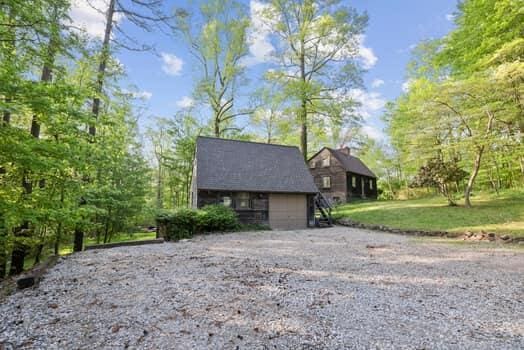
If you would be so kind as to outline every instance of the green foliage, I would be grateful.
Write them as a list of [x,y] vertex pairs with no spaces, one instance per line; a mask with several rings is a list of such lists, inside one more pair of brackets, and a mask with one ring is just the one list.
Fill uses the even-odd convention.
[[458,166],[458,160],[444,161],[440,156],[429,160],[419,170],[411,185],[415,187],[434,187],[438,189],[440,193],[446,197],[450,205],[455,205],[453,198],[453,192],[452,188],[462,181],[468,174]]
[[503,191],[499,194],[486,192],[477,192],[474,198],[478,204],[472,208],[466,208],[463,201],[457,202],[458,206],[452,207],[446,205],[441,196],[429,196],[424,198],[405,200],[350,203],[336,208],[333,215],[337,218],[347,218],[359,222],[378,225],[385,225],[393,228],[438,231],[447,231],[461,233],[468,231],[478,232],[482,230],[504,234],[509,234],[515,237],[524,237],[524,191],[515,189],[510,191]]
[[[285,96],[286,102],[283,109],[285,114],[294,117],[282,120],[283,126],[294,132],[289,133],[281,132],[282,135],[288,135],[295,145],[298,140],[305,158],[308,156],[309,136],[312,135],[321,142],[328,141],[324,138],[326,128],[334,129],[333,135],[342,129],[353,126],[361,121],[355,110],[358,104],[348,90],[361,86],[362,69],[357,59],[358,46],[368,19],[367,14],[360,14],[353,8],[346,6],[339,0],[321,1],[272,0],[263,5],[260,13],[263,20],[260,30],[267,30],[274,33],[274,39],[277,43],[275,55],[279,66],[266,75],[267,80],[280,87],[279,95]],[[284,142],[290,142],[287,137]]]
[[187,208],[181,208],[171,213],[165,212],[158,215],[156,219],[161,234],[168,240],[178,240],[191,237],[197,233],[203,233],[220,232],[235,231],[240,227],[236,213],[230,208],[219,205],[210,205],[198,210]]
[[469,198],[475,186],[496,190],[518,186],[524,182],[524,123],[522,103],[524,96],[524,64],[521,59],[524,46],[522,35],[524,28],[522,1],[504,0],[500,1],[468,0],[460,4],[456,18],[457,28],[444,38],[422,43],[414,50],[414,57],[408,68],[409,90],[388,107],[385,119],[388,125],[388,133],[397,158],[402,165],[404,178],[412,178],[425,163],[436,158],[456,160],[453,167],[465,169],[469,174],[467,181],[458,181],[456,189],[463,189],[467,206],[471,205]]
[[195,59],[194,64],[199,75],[194,95],[198,103],[208,106],[213,113],[210,123],[215,137],[224,137],[228,135],[228,131],[239,130],[234,125],[234,120],[237,116],[248,113],[244,111],[235,111],[235,102],[238,93],[237,89],[244,83],[244,74],[246,66],[241,60],[248,55],[247,31],[249,22],[245,5],[235,0],[209,0],[196,2],[196,9],[183,10],[179,9],[176,14],[178,30],[187,44]]
[[203,207],[200,212],[198,216],[198,230],[205,233],[208,232],[219,232],[232,231],[236,230],[239,226],[238,217],[234,210],[228,207],[221,205],[209,205]]
[[157,221],[157,225],[163,237],[167,240],[171,240],[175,241],[186,238],[190,238],[196,233],[198,228],[199,214],[197,210],[186,208],[181,208],[172,213],[166,213],[158,215],[156,219]]

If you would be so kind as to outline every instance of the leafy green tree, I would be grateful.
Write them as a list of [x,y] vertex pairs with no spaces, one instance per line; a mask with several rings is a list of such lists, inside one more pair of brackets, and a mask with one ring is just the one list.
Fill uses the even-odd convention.
[[362,35],[367,22],[367,15],[360,15],[354,9],[341,5],[341,1],[323,0],[319,1],[307,0],[273,0],[267,2],[262,14],[268,27],[275,32],[275,37],[278,42],[275,53],[278,63],[278,68],[268,74],[268,78],[281,85],[291,99],[290,104],[293,108],[300,131],[300,146],[305,159],[308,155],[308,127],[313,130],[316,124],[326,125],[326,119],[338,125],[355,118],[354,108],[356,103],[349,93],[350,89],[360,84],[361,71],[356,60]]
[[178,30],[184,38],[193,57],[198,76],[196,89],[194,94],[198,102],[210,108],[212,114],[211,123],[215,137],[224,137],[228,131],[239,130],[233,125],[236,117],[249,114],[248,110],[235,109],[235,100],[238,96],[238,89],[244,82],[245,65],[241,62],[248,52],[246,37],[249,22],[244,5],[234,0],[211,0],[198,3],[196,11],[177,9],[177,18]]
[[421,167],[412,183],[412,186],[419,187],[436,187],[441,194],[445,196],[450,206],[455,206],[456,204],[453,197],[453,186],[464,179],[468,174],[458,166],[458,160],[446,161],[438,157],[427,161],[425,165]]

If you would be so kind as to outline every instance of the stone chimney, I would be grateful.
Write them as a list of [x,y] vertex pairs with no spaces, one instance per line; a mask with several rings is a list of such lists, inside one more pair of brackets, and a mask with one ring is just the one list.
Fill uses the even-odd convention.
[[338,151],[348,156],[350,155],[350,148],[346,146],[344,146],[340,148],[339,147]]

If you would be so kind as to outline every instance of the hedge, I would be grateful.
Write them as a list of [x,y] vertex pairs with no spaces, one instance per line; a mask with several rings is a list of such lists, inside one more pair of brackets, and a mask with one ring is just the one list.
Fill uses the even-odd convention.
[[198,233],[206,233],[232,231],[237,230],[240,226],[236,213],[230,208],[219,205],[208,205],[199,210],[184,208],[171,213],[164,213],[157,215],[156,220],[160,236],[167,240],[171,240],[175,241],[180,239],[189,238]]

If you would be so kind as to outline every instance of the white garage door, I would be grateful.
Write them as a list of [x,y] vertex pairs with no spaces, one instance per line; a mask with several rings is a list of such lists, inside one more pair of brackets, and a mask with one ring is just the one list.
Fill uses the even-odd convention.
[[307,227],[307,196],[299,194],[269,194],[269,224],[272,229],[281,229],[285,230],[298,229],[302,229]]

